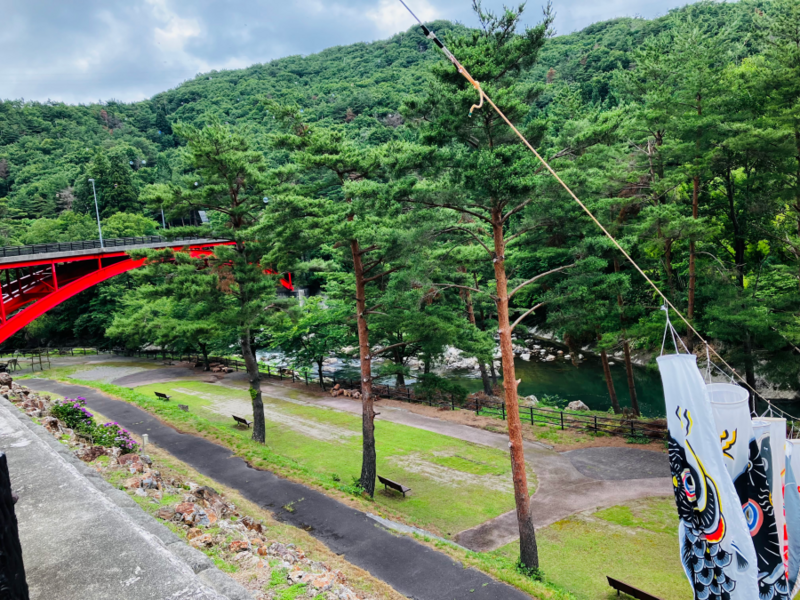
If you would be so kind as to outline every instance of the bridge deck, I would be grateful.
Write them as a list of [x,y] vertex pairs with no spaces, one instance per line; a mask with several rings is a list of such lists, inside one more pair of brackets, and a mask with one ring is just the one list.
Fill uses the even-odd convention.
[[100,248],[99,240],[91,241],[71,242],[25,246],[11,246],[0,248],[0,265],[15,265],[23,262],[29,265],[33,261],[52,262],[61,259],[73,259],[82,257],[103,255],[116,256],[132,250],[172,247],[194,246],[209,243],[219,244],[224,241],[204,238],[181,238],[171,241],[159,236],[149,236],[137,238],[117,238],[104,240],[104,248]]

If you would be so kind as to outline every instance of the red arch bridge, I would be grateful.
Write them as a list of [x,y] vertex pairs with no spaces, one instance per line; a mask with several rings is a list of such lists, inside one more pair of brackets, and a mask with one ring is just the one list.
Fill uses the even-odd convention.
[[[215,246],[231,244],[231,242],[211,239],[183,238],[168,240],[159,236],[144,237],[109,239],[105,241],[102,249],[99,241],[89,241],[5,247],[0,249],[0,343],[49,310],[76,294],[115,276],[142,266],[146,259],[133,259],[128,254],[131,250],[147,249],[180,248],[197,258],[211,254]],[[292,291],[291,274],[279,281],[287,289]]]

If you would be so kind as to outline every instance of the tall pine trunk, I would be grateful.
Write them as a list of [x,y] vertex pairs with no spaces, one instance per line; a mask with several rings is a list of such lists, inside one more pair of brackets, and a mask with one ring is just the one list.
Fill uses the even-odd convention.
[[[492,388],[489,379],[485,363],[480,359],[478,359],[478,364],[483,386],[484,393],[491,396],[492,394]],[[464,290],[464,296],[467,309],[468,318],[471,324],[477,328],[476,319],[470,291],[468,290]]]
[[[696,285],[696,254],[695,241],[690,241],[689,270],[688,299],[687,316],[690,322],[694,319]],[[698,219],[699,197],[699,187],[700,183],[699,176],[695,175],[693,178],[692,214],[694,219]],[[693,336],[690,331],[687,335],[690,342],[689,350],[693,341]]]
[[252,439],[260,443],[265,443],[265,418],[260,383],[260,375],[258,369],[258,365],[255,359],[252,351],[249,328],[242,331],[240,342],[241,349],[245,364],[250,387],[249,390],[252,401],[253,415],[253,428]]
[[492,216],[492,221],[494,248],[494,266],[496,285],[498,321],[503,373],[503,380],[513,481],[514,485],[516,510],[520,536],[520,560],[526,567],[539,569],[539,561],[535,530],[531,511],[525,464],[523,442],[517,396],[517,387],[509,317],[508,283],[505,267],[505,246],[501,211],[494,209]]
[[374,496],[376,473],[376,452],[374,432],[374,403],[372,393],[371,358],[370,352],[368,327],[366,317],[366,298],[364,270],[358,240],[351,240],[351,249],[353,258],[356,288],[357,326],[359,345],[361,380],[362,408],[362,467],[360,479],[360,485],[370,496]]
[[627,380],[632,408],[636,417],[640,416],[637,393],[636,393],[634,376],[629,343],[627,339],[623,343]]
[[[622,327],[624,336],[623,345],[628,386],[631,404],[635,416],[640,416],[638,402],[638,398],[636,393],[632,362],[630,352],[630,348],[625,329],[624,307],[624,303],[622,295],[618,293],[617,297],[618,305],[620,309],[620,323]],[[614,263],[615,273],[620,273],[619,259],[615,256]]]
[[[498,385],[498,377],[494,362],[494,357],[490,363],[490,373],[491,377],[492,389]],[[491,395],[493,395],[493,390]]]
[[[694,316],[696,285],[696,253],[695,242],[693,239],[690,243],[688,299],[687,316],[690,322],[693,320]],[[692,181],[693,185],[692,204],[692,213],[693,219],[698,219],[699,210],[699,200],[700,178],[699,174],[694,174]],[[702,115],[701,93],[696,95],[696,108],[698,117]],[[687,338],[689,342],[688,349],[691,351],[693,347],[693,335],[690,330],[687,334]],[[695,144],[697,153],[699,156],[700,140],[700,131],[698,130]]]
[[[796,154],[795,158],[797,163],[797,168],[795,186],[795,210],[797,214],[796,221],[797,235],[800,236],[800,127],[795,126],[795,132]],[[797,253],[797,258],[800,259],[800,253]],[[798,284],[800,287],[800,278],[798,278]]]
[[601,348],[601,361],[607,386],[613,409],[615,414],[620,414],[621,410],[615,390],[611,373],[607,354],[605,350]]
[[752,350],[752,343],[750,333],[746,331],[744,343],[745,380],[750,387],[749,393],[750,397],[750,407],[751,413],[755,414],[757,413],[755,388],[756,384],[754,370],[754,364]]
[[318,360],[317,359],[318,374],[320,385],[324,393],[326,390],[325,386],[324,377],[323,364],[324,364],[322,359]]
[[207,344],[201,342],[199,345],[202,353],[204,366],[204,371],[209,371],[210,367],[208,355]]

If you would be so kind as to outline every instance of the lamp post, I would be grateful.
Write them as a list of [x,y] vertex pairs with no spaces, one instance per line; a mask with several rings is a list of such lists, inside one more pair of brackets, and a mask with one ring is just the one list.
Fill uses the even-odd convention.
[[101,249],[104,249],[104,245],[103,241],[101,224],[99,214],[99,210],[96,193],[95,182],[93,178],[88,179],[92,184],[94,199],[96,210],[96,214],[100,241]]

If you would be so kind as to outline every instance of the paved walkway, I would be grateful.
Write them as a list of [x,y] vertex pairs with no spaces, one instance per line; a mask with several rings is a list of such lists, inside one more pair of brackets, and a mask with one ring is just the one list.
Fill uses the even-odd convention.
[[[600,509],[651,496],[673,496],[667,455],[633,448],[596,448],[560,453],[543,444],[526,440],[524,444],[526,459],[538,478],[537,490],[532,498],[532,511],[537,529],[546,527],[573,514],[587,510]],[[506,435],[418,414],[404,409],[378,404],[376,409],[380,414],[377,418],[507,451],[508,439]],[[517,513],[513,510],[458,534],[453,539],[459,544],[475,551],[491,551],[518,539]],[[268,380],[262,382],[262,392],[267,396],[357,414],[361,413],[361,403],[345,397],[318,396]],[[178,366],[153,369],[123,376],[113,381],[114,385],[133,386],[187,379],[218,381],[208,373]],[[247,374],[240,372],[225,376],[218,384],[244,384]]]
[[216,600],[253,598],[247,591],[215,568],[206,556],[184,544],[178,537],[145,513],[129,496],[102,480],[96,472],[82,463],[40,426],[36,424],[3,398],[0,402],[0,450],[7,454],[12,485],[19,498],[14,510],[17,515],[27,581],[31,600]]
[[[227,449],[202,438],[180,433],[133,405],[113,399],[90,388],[34,378],[25,382],[31,388],[69,397],[84,396],[89,407],[120,423],[138,435],[147,433],[152,442],[207,476],[242,493],[245,497],[274,513],[276,518],[307,530],[334,551],[343,555],[347,560],[386,582],[402,594],[417,600],[459,600],[466,598],[481,600],[522,600],[530,597],[518,590],[493,580],[477,570],[467,569],[447,556],[404,536],[395,536],[361,512],[348,507],[321,493],[268,472],[253,469]],[[292,511],[285,509],[290,504]]]
[[[531,508],[536,528],[544,528],[577,512],[614,506],[632,500],[655,496],[673,496],[673,491],[667,455],[659,453],[630,448],[597,448],[559,453],[540,443],[525,441],[524,446],[526,461],[532,468],[538,479],[537,490],[532,497]],[[441,419],[437,419],[378,403],[375,410],[381,414],[377,418],[433,432],[508,452],[508,436]],[[459,533],[453,538],[457,543],[475,551],[490,551],[512,542],[519,538],[516,511],[512,510],[496,518]],[[359,402],[343,397],[322,397],[307,395],[302,400],[308,403],[360,415],[361,407]],[[275,397],[286,396],[287,388],[270,382],[264,382],[261,389],[265,395]],[[588,465],[596,466],[596,473],[592,472]]]

